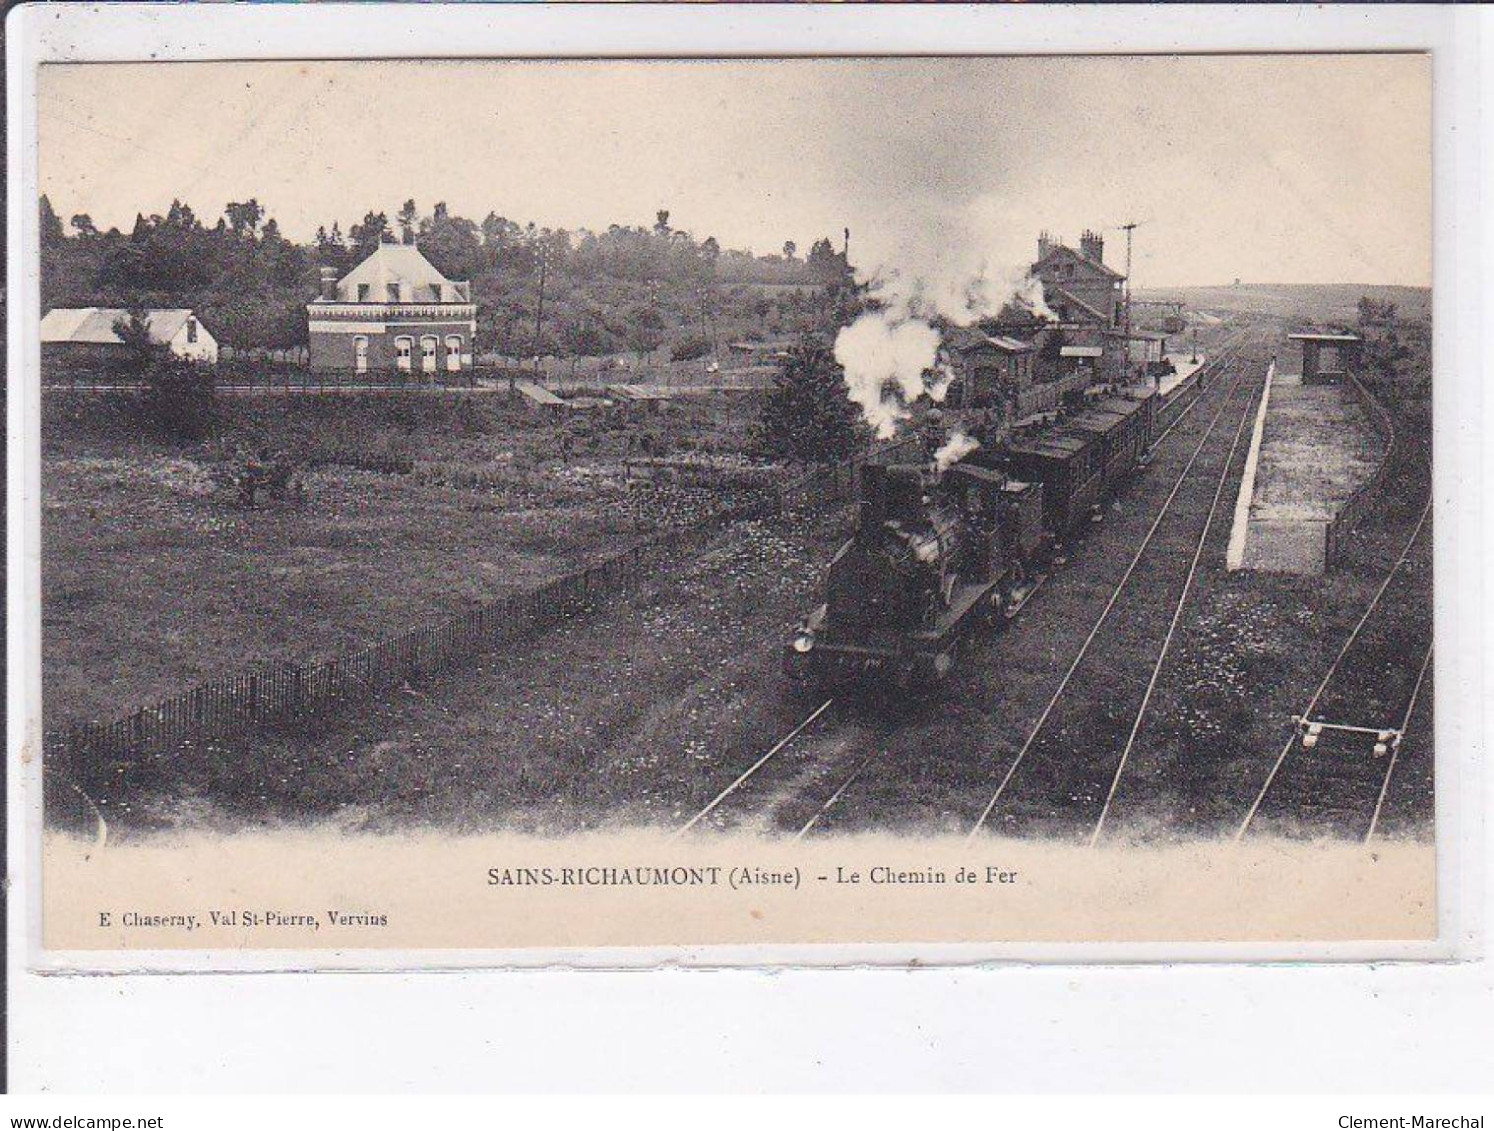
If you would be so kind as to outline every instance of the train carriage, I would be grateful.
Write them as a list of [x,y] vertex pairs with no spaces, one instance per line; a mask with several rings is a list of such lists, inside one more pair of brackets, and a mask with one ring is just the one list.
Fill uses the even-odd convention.
[[1142,462],[1150,441],[1147,408],[1151,399],[1141,400],[1117,396],[1097,400],[1070,421],[1070,428],[1092,436],[1098,450],[1106,492],[1114,491]]
[[1044,516],[1047,527],[1058,539],[1066,538],[1083,522],[1099,499],[1103,467],[1099,452],[1091,435],[1065,427],[1032,438],[1011,443],[998,455],[1002,463],[1018,479],[1044,483]]

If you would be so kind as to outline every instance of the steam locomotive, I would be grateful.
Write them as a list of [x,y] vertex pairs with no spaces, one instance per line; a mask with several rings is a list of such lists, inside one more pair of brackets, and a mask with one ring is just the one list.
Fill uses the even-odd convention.
[[891,683],[905,690],[933,689],[949,675],[972,632],[1014,616],[1045,578],[1056,548],[1070,540],[1098,514],[1100,505],[1145,463],[1155,427],[1157,398],[1149,389],[1122,393],[1106,391],[1076,409],[1017,428],[941,472],[931,463],[866,463],[861,467],[859,513],[855,531],[829,563],[824,602],[800,623],[784,651],[785,670],[796,682],[818,686]]

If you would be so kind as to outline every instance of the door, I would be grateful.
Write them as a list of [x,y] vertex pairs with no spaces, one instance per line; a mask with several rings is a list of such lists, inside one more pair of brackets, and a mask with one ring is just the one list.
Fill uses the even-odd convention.
[[447,337],[445,341],[446,355],[446,368],[448,372],[459,372],[461,368],[462,338],[456,334]]
[[410,372],[412,365],[412,358],[413,338],[406,336],[400,336],[395,339],[396,351],[396,361],[397,369],[404,372]]
[[356,336],[354,340],[355,358],[355,371],[360,374],[366,373],[368,366],[368,353],[369,347],[368,338],[364,336]]
[[428,373],[435,373],[437,366],[437,349],[438,339],[434,336],[424,336],[421,341],[422,351],[422,371]]

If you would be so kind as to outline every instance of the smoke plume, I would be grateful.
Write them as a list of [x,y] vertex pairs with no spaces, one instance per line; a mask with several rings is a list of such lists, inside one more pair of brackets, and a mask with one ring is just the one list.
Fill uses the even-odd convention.
[[961,429],[955,429],[946,441],[937,451],[934,456],[934,463],[936,471],[941,474],[954,464],[979,447],[979,442],[965,434]]
[[913,402],[923,395],[941,402],[952,378],[947,368],[938,365],[941,336],[934,323],[940,321],[962,327],[996,315],[1012,300],[1045,318],[1057,320],[1044,302],[1041,283],[1023,268],[996,267],[981,250],[991,244],[990,209],[973,206],[963,212],[920,217],[883,247],[874,246],[855,270],[859,281],[867,285],[872,306],[836,336],[835,357],[843,368],[849,396],[881,438],[891,438]]
[[941,335],[927,322],[886,311],[866,312],[838,333],[834,356],[844,369],[849,398],[860,407],[864,418],[881,439],[889,439],[895,434],[897,422],[908,415],[907,405],[930,390],[923,375],[935,365]]

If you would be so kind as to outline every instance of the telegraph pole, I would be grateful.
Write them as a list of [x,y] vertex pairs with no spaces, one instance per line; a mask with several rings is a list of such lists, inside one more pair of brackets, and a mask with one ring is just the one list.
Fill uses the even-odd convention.
[[1132,252],[1133,232],[1139,224],[1133,221],[1121,226],[1125,232],[1127,241],[1126,258],[1124,309],[1124,348],[1125,367],[1129,372],[1131,359],[1132,309]]
[[531,349],[533,354],[536,374],[538,376],[540,369],[539,344],[542,330],[548,257],[547,250],[542,247],[540,252],[539,259],[540,272],[534,336]]

